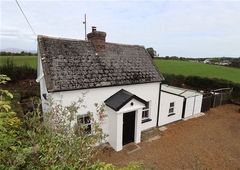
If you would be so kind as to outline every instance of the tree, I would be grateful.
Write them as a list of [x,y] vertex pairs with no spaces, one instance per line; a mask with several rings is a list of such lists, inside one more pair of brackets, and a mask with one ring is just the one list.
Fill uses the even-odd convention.
[[168,60],[169,60],[170,57],[169,56],[165,56],[165,59]]
[[21,55],[24,56],[25,56],[25,52],[23,51],[21,51]]
[[156,55],[156,51],[151,47],[150,47],[146,49],[151,57],[153,60]]

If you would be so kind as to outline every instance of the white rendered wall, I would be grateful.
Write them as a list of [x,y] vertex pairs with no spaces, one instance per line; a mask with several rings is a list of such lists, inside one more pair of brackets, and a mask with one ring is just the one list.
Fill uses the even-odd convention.
[[117,113],[113,110],[109,108],[108,111],[109,115],[108,113],[108,120],[112,120],[110,121],[109,122],[109,134],[108,141],[113,148],[117,151],[119,151],[123,148],[119,147],[122,143],[118,142],[119,141],[122,139],[119,139],[119,135],[117,134],[121,133],[121,129],[119,129],[119,126],[123,126],[122,125],[120,121],[121,121],[120,119],[122,118],[117,118],[121,116],[117,114],[115,114]]
[[[182,114],[183,104],[184,98],[176,95],[171,94],[161,91],[160,104],[159,117],[158,126],[162,126],[169,123],[179,120],[181,120]],[[174,102],[174,111],[175,115],[169,116],[169,111],[170,103],[173,102]]]
[[[94,103],[102,104],[108,98],[117,92],[122,89],[126,90],[136,95],[146,101],[151,101],[150,116],[151,121],[143,123],[139,123],[139,119],[141,119],[141,110],[143,105],[136,102],[136,105],[133,106],[133,109],[137,109],[139,114],[134,120],[138,119],[135,129],[136,127],[138,131],[135,135],[135,142],[140,142],[140,137],[139,132],[156,126],[157,118],[158,105],[158,101],[159,89],[160,83],[149,83],[145,84],[130,85],[120,86],[114,86],[110,87],[96,88],[85,90],[77,90],[58,92],[51,93],[51,97],[55,100],[62,100],[62,105],[67,106],[71,104],[71,102],[76,101],[82,97],[82,93],[86,93],[84,99],[84,104],[88,107],[79,109],[79,114],[83,115],[87,113],[88,111],[92,112],[92,113],[96,113],[96,109]],[[108,134],[112,134],[117,130],[117,134],[122,134],[121,128],[119,128],[122,124],[122,115],[118,114],[117,124],[114,125],[117,126],[117,129],[112,129],[109,132],[110,126],[114,126],[109,122],[109,118],[112,118],[112,110],[106,106],[106,112],[105,112],[108,116],[105,121],[102,127],[104,133]],[[109,140],[116,149],[114,150],[119,150],[120,144],[114,143],[113,138],[118,139],[116,136],[112,138],[109,135]],[[129,112],[128,103],[119,111],[125,112]],[[122,140],[118,140],[121,144],[122,146]],[[94,114],[95,119],[98,117]],[[136,107],[137,105],[138,103],[138,107]]]

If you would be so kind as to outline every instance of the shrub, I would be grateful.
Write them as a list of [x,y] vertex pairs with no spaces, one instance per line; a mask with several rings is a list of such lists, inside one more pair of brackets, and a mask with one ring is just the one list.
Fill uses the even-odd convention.
[[0,66],[0,72],[5,75],[6,75],[14,82],[20,80],[32,78],[36,78],[37,74],[37,70],[31,67],[26,65],[22,66],[16,66],[11,58],[7,58],[6,63]]
[[[23,154],[26,150],[22,143],[22,139],[21,141],[23,130],[22,132],[21,126],[23,123],[17,116],[15,112],[12,109],[10,105],[10,99],[14,96],[6,90],[2,89],[0,89],[0,145],[1,143],[0,153],[1,157],[0,158],[0,168],[3,169],[16,169],[18,165],[20,165],[23,160],[19,159],[20,158],[15,156],[19,153]],[[7,84],[5,83],[11,79],[5,75],[0,75],[0,84]]]
[[184,82],[186,78],[185,76],[181,75],[168,74],[164,74],[165,81],[164,82],[164,83],[175,86],[181,87]]
[[0,70],[1,74],[6,75],[13,81],[17,80],[16,79],[16,73],[15,66],[13,62],[13,59],[9,58],[7,58],[6,62],[2,65],[0,66]]
[[95,156],[98,150],[95,147],[97,143],[101,143],[103,139],[107,136],[102,132],[101,125],[105,116],[104,113],[104,106],[95,104],[98,117],[98,120],[94,120],[91,113],[87,113],[91,116],[92,124],[92,133],[88,134],[84,133],[85,129],[84,125],[77,125],[73,126],[73,120],[76,119],[77,113],[82,106],[83,99],[79,99],[79,101],[75,102],[68,106],[62,106],[60,101],[50,101],[50,108],[49,112],[44,115],[44,122],[42,122],[43,118],[39,110],[37,110],[26,115],[28,119],[26,119],[26,123],[28,130],[29,145],[32,146],[32,151],[29,157],[25,158],[28,163],[25,168],[28,169],[65,169],[87,169],[95,164]]

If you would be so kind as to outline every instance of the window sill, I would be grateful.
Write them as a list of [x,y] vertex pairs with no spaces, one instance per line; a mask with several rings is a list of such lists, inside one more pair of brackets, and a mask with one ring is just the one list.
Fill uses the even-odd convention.
[[167,116],[169,117],[175,115],[177,113],[171,113]]
[[146,123],[147,122],[152,121],[152,119],[148,118],[147,119],[143,119],[142,122],[142,123]]

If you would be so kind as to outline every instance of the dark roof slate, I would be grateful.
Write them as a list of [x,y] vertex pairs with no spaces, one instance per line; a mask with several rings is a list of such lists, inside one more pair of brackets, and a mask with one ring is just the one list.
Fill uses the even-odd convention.
[[38,35],[38,39],[39,53],[41,57],[42,61],[44,74],[48,91],[59,91],[91,88],[107,86],[125,85],[155,82],[159,82],[164,79],[162,75],[155,66],[151,58],[143,46],[128,45],[109,43],[106,42],[106,50],[102,52],[96,51],[91,41],[59,38]]
[[123,89],[121,89],[121,90],[114,94],[104,101],[106,105],[116,111],[118,111],[126,104],[130,101],[130,100],[135,99],[139,101],[144,104],[148,104],[147,103],[146,101],[131,93]]

